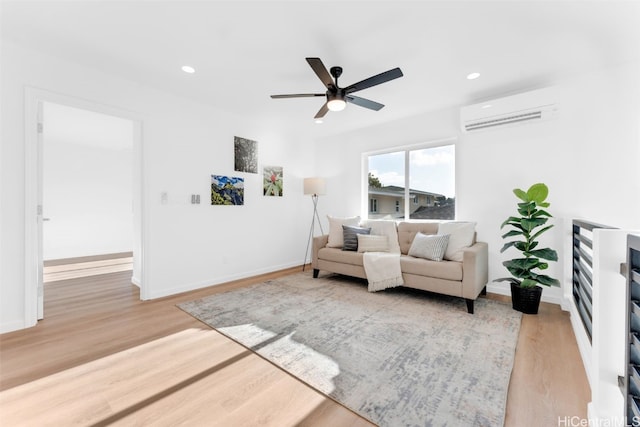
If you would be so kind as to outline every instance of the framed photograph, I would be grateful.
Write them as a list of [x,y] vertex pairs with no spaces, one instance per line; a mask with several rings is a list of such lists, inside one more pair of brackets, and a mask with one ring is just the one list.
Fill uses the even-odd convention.
[[283,168],[280,166],[264,166],[263,171],[263,195],[268,196],[283,197]]
[[258,161],[257,142],[252,140],[234,136],[235,171],[254,173],[258,174]]
[[223,176],[219,175],[211,175],[211,205],[244,205],[244,178]]

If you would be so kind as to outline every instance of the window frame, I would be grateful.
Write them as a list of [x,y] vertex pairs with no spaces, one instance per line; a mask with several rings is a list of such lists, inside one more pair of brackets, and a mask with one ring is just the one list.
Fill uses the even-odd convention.
[[[376,213],[369,211],[369,181],[368,177],[369,169],[368,157],[378,155],[403,152],[405,157],[404,162],[404,214],[402,219],[398,219],[398,221],[410,221],[411,203],[414,201],[410,194],[410,152],[415,151],[452,145],[454,148],[454,153],[458,152],[457,147],[458,137],[450,137],[416,144],[388,147],[384,149],[364,152],[361,153],[361,163],[362,189],[361,216],[368,219],[370,213]],[[454,197],[456,201],[453,221],[457,218],[458,213],[457,168],[457,154],[454,154],[454,186],[455,190]]]

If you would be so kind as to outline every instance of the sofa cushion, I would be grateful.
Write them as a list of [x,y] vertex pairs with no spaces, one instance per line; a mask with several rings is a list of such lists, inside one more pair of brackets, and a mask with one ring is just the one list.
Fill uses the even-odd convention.
[[344,218],[333,217],[329,215],[327,215],[329,222],[329,237],[327,247],[342,248],[344,243],[343,242],[343,232],[342,225],[355,226],[359,224],[360,220],[359,216]]
[[387,236],[379,235],[374,235],[358,234],[357,236],[358,242],[357,252],[389,252],[389,240]]
[[400,260],[401,264],[401,269],[403,273],[457,281],[461,281],[463,276],[462,263],[453,261],[433,261],[425,259],[412,257],[413,256],[403,255]]
[[363,266],[363,253],[360,253],[352,251],[344,251],[338,248],[330,248],[326,247],[318,250],[318,258],[324,260],[339,263],[355,265],[359,266]]
[[358,243],[357,234],[369,234],[371,230],[370,228],[357,227],[351,226],[343,225],[343,251],[356,251],[358,247]]
[[463,249],[472,245],[475,237],[475,222],[443,222],[439,224],[438,233],[440,235],[449,235],[449,242],[444,257],[445,259],[454,261],[463,262]]
[[449,239],[449,235],[428,235],[418,232],[415,236],[412,244],[407,254],[415,257],[427,259],[435,261],[442,261],[446,250]]
[[407,255],[416,234],[420,232],[427,235],[435,235],[438,231],[438,222],[400,222],[398,225],[398,237],[401,253]]

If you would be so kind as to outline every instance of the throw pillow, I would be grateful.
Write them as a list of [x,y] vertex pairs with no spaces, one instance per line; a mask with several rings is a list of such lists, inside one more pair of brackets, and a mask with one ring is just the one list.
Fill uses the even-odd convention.
[[327,215],[329,222],[329,231],[327,247],[338,248],[342,248],[344,243],[343,242],[343,232],[342,225],[353,226],[358,226],[360,220],[359,216],[344,218],[340,218],[334,217]]
[[357,234],[369,234],[371,229],[370,228],[366,228],[350,226],[343,225],[343,239],[344,243],[342,249],[346,251],[357,251],[358,243]]
[[357,251],[361,253],[366,252],[389,252],[389,240],[387,236],[379,235],[374,235],[358,234],[357,237],[358,242]]
[[445,259],[454,261],[463,262],[463,249],[472,245],[475,234],[475,222],[443,222],[439,224],[438,235],[449,235],[449,242],[444,257]]
[[371,228],[371,234],[376,235],[387,236],[388,240],[389,250],[387,251],[394,253],[401,253],[398,240],[397,225],[394,220],[363,220],[359,226]]
[[415,257],[427,259],[435,261],[442,261],[449,241],[449,235],[428,235],[418,232],[415,236],[408,252],[408,255]]

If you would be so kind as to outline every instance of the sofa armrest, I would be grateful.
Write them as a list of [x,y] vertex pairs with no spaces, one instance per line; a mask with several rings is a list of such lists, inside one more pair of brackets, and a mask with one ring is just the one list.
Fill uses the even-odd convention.
[[488,244],[485,242],[478,242],[463,250],[463,267],[462,296],[465,298],[475,300],[488,283]]
[[317,269],[318,261],[318,251],[322,248],[326,247],[328,240],[328,235],[320,235],[322,236],[317,236],[313,238],[312,247],[312,268]]

